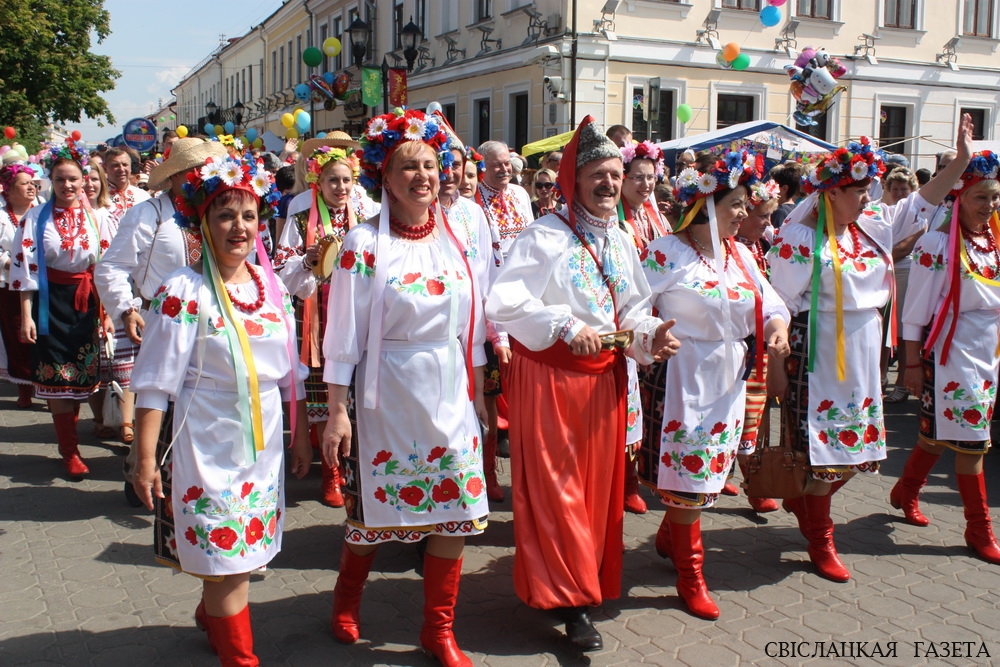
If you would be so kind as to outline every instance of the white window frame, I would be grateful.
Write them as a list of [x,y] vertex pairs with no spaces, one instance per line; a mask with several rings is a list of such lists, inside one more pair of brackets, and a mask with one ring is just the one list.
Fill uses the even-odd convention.
[[964,22],[965,4],[966,0],[958,0],[957,5],[957,27],[956,34],[963,39],[988,41],[994,43],[994,51],[996,51],[996,43],[1000,42],[1000,7],[995,6],[993,12],[992,23],[989,36],[982,36],[968,35],[964,33]]
[[916,130],[920,125],[920,109],[924,103],[919,96],[902,95],[898,93],[885,93],[875,92],[873,99],[874,109],[872,131],[870,136],[877,139],[880,135],[881,109],[883,105],[907,107],[907,125],[904,136],[914,138],[908,140],[908,151],[902,154],[913,163],[914,156],[921,154],[921,140]]
[[488,130],[488,136],[493,137],[493,132],[492,123],[495,113],[495,106],[492,87],[473,91],[468,94],[468,111],[470,119],[470,132],[469,137],[474,142],[474,147],[479,147],[478,139],[480,127],[480,120],[477,108],[477,103],[482,100],[488,99],[490,104],[490,120],[491,124]]
[[[625,82],[625,99],[622,105],[622,118],[620,122],[631,129],[632,103],[631,91],[637,87],[642,87],[644,91],[644,98],[648,100],[649,94],[649,80],[656,77],[646,76],[627,75]],[[676,106],[685,103],[688,86],[688,81],[681,79],[671,79],[660,77],[660,91],[673,91]],[[672,134],[675,139],[682,137],[684,124],[679,122],[675,113],[671,110],[673,129]]]
[[504,85],[503,89],[504,101],[504,117],[505,131],[504,142],[513,147],[512,150],[516,150],[507,139],[513,139],[515,132],[515,114],[513,108],[509,108],[512,96],[520,94],[527,94],[528,98],[528,112],[527,125],[528,131],[525,143],[530,143],[531,139],[532,118],[532,106],[531,81],[523,81]]
[[961,109],[971,109],[984,110],[986,113],[983,141],[993,140],[995,136],[994,128],[1000,111],[997,105],[989,100],[978,99],[956,98],[954,102],[954,123],[952,137],[956,134],[961,118]]
[[896,32],[925,32],[925,20],[926,4],[927,0],[916,0],[914,11],[914,24],[913,28],[907,28],[887,27],[885,21],[886,0],[876,0],[876,24],[880,30],[884,30]]
[[756,120],[766,119],[768,115],[767,105],[768,95],[768,88],[766,84],[746,84],[717,82],[710,82],[709,91],[709,120],[708,127],[710,132],[717,129],[718,99],[719,94],[743,95],[756,98],[755,102]]

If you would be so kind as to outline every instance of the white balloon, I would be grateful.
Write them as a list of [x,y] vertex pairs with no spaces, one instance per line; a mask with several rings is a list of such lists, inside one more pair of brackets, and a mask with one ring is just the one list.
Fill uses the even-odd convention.
[[443,109],[441,104],[437,101],[433,101],[428,104],[426,112],[430,114],[437,112],[442,112],[443,114]]

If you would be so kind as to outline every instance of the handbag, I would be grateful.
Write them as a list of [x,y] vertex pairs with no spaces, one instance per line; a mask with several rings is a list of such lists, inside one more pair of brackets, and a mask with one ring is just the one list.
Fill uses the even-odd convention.
[[116,381],[112,381],[107,388],[103,405],[102,412],[103,426],[115,429],[120,429],[123,423],[123,419],[120,407],[120,401],[123,393],[121,388]]
[[811,467],[806,453],[792,449],[788,435],[788,418],[785,416],[785,429],[780,429],[781,443],[774,447],[770,441],[770,426],[771,400],[768,398],[758,429],[758,435],[755,450],[748,458],[744,484],[748,497],[792,499],[803,496]]

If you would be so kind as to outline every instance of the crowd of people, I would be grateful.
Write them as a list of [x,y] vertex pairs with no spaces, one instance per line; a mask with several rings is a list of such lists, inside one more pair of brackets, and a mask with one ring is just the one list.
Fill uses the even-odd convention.
[[[856,474],[877,474],[886,454],[883,403],[920,397],[920,436],[889,499],[911,525],[927,526],[918,493],[943,449],[953,449],[969,547],[986,562],[1000,564],[982,477],[1000,363],[1000,187],[997,155],[972,152],[968,115],[935,174],[917,175],[864,137],[806,163],[790,161],[771,167],[751,148],[681,155],[673,166],[651,142],[635,142],[623,125],[602,131],[588,115],[562,149],[543,156],[536,169],[498,140],[467,147],[440,113],[400,110],[372,118],[358,140],[337,130],[276,155],[243,151],[238,139],[175,138],[138,188],[133,157],[119,148],[92,153],[72,139],[40,153],[48,196],[39,195],[40,175],[25,163],[4,161],[0,215],[0,376],[18,384],[18,408],[46,399],[63,465],[71,480],[88,475],[77,432],[81,402],[92,404],[95,435],[131,445],[124,464],[126,499],[155,512],[155,558],[204,582],[194,618],[223,665],[255,665],[248,599],[250,576],[281,551],[286,470],[304,478],[319,450],[323,502],[347,513],[330,623],[333,637],[348,645],[379,630],[361,627],[363,591],[381,543],[420,544],[425,587],[420,645],[445,665],[470,665],[453,632],[465,539],[488,531],[489,503],[504,502],[496,459],[509,454],[514,522],[514,590],[526,605],[556,612],[572,645],[584,652],[604,647],[589,610],[621,594],[624,512],[648,512],[639,485],[650,488],[666,509],[654,540],[656,553],[675,564],[677,593],[692,615],[710,620],[721,616],[704,576],[701,513],[737,489],[729,479],[757,448],[770,398],[779,401],[783,438],[811,465],[805,492],[780,504],[796,518],[818,575],[838,583],[851,579],[835,548],[830,498]],[[102,421],[104,399],[120,401],[121,426],[114,430]],[[757,513],[779,510],[774,498],[747,497]],[[885,381],[892,354],[900,370],[894,387]]]

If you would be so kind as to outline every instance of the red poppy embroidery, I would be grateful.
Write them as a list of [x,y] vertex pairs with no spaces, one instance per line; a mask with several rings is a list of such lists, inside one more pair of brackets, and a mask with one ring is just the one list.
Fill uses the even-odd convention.
[[205,489],[195,486],[190,487],[182,498],[182,503],[187,504],[198,499],[203,495]]
[[829,410],[833,405],[833,401],[828,399],[821,402],[817,407],[817,412],[825,412]]
[[856,444],[859,438],[858,434],[851,430],[842,430],[838,435],[838,440],[843,444],[848,447],[852,446]]
[[970,408],[963,411],[963,417],[965,421],[972,425],[976,425],[981,421],[982,417],[982,413],[975,409]]
[[191,315],[198,315],[198,305],[196,300],[192,300],[188,301],[186,309],[187,313]]
[[863,440],[865,444],[872,444],[877,442],[879,438],[879,431],[877,427],[873,424],[869,424],[866,429],[864,435]]
[[244,538],[248,545],[253,545],[264,537],[264,524],[260,518],[254,517],[246,526]]
[[429,279],[426,284],[428,294],[433,295],[440,295],[444,293],[445,289],[444,283],[438,280],[434,279]]
[[399,496],[402,501],[412,506],[416,506],[423,502],[425,495],[422,490],[414,486],[407,486],[399,491]]
[[380,487],[374,493],[375,498],[382,503],[387,503],[387,496],[384,488]]
[[698,473],[704,467],[704,462],[700,457],[693,455],[688,455],[683,457],[682,464],[686,469],[692,473]]
[[259,336],[263,334],[264,330],[263,326],[256,322],[252,320],[244,320],[244,326],[249,336]]
[[440,503],[446,503],[452,500],[457,499],[460,495],[460,488],[454,480],[450,479],[444,479],[439,485],[435,485],[432,490],[432,497],[435,502]]
[[951,381],[945,386],[943,390],[945,393],[949,393],[959,388],[959,383],[955,381]]
[[245,498],[252,492],[254,484],[251,482],[246,482],[242,485],[241,494],[241,498]]
[[432,462],[441,458],[447,451],[445,447],[438,446],[433,448],[427,458],[428,463]]
[[483,485],[482,481],[479,477],[473,476],[466,481],[465,486],[466,493],[473,498],[480,496],[483,490]]
[[212,530],[209,536],[210,541],[221,549],[227,551],[233,548],[239,538],[238,532],[229,527],[221,527]]
[[377,453],[372,462],[372,466],[378,466],[391,460],[392,456],[390,452],[386,450],[382,450]]
[[717,435],[723,432],[726,428],[726,424],[723,422],[717,422],[713,427],[711,431],[711,435]]
[[354,251],[347,250],[342,254],[340,264],[341,268],[349,270],[355,265],[356,261],[356,256]]
[[168,317],[174,318],[181,312],[182,304],[181,299],[175,296],[170,296],[163,301],[162,308],[162,313]]
[[188,527],[185,533],[185,538],[193,545],[198,545],[198,538],[196,533],[193,527]]

